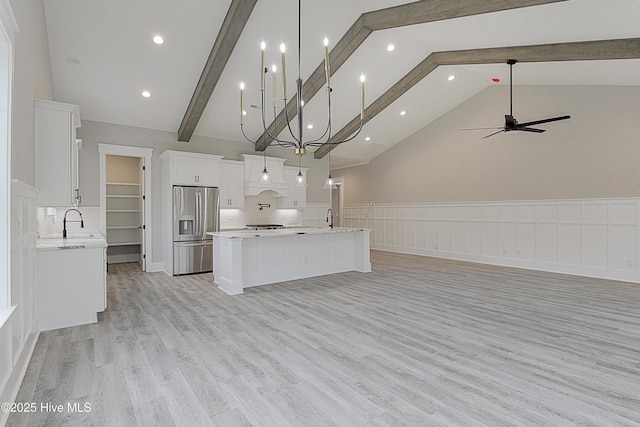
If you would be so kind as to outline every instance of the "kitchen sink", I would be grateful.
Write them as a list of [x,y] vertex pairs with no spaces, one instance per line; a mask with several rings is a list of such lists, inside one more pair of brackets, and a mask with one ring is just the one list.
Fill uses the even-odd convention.
[[102,239],[105,237],[100,233],[72,233],[74,234],[69,233],[66,240],[73,239],[89,240],[92,239]]

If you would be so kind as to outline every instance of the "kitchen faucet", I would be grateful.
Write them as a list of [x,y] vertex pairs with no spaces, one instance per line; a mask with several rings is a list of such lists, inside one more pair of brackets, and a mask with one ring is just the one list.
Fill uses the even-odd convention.
[[326,222],[328,222],[331,229],[333,228],[333,212],[331,208],[330,207],[327,211],[327,215]]
[[[63,221],[63,238],[66,239],[67,237],[67,233],[66,226],[67,222],[80,222],[80,227],[84,229],[84,224],[82,214],[79,210],[75,209],[71,208],[73,209],[68,209],[65,213]],[[80,216],[80,220],[72,221],[67,221],[66,216],[67,218],[67,213],[71,211],[76,211]]]

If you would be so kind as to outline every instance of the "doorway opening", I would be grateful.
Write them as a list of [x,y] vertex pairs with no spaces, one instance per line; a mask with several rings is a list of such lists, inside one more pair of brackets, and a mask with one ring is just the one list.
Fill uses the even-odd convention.
[[152,149],[98,143],[98,148],[100,155],[100,225],[101,231],[106,237],[108,245],[107,252],[107,264],[139,261],[142,271],[153,271],[149,264],[151,258],[151,188],[146,184],[151,182],[151,163]]
[[333,213],[333,223],[334,227],[342,227],[342,222],[344,207],[344,177],[338,177],[333,179],[337,189],[333,190],[330,190],[330,207]]
[[144,255],[142,240],[144,236],[143,223],[143,216],[144,210],[142,184],[143,180],[143,163],[142,158],[126,156],[106,155],[106,237],[108,245],[107,254],[107,264],[134,262],[142,263]]

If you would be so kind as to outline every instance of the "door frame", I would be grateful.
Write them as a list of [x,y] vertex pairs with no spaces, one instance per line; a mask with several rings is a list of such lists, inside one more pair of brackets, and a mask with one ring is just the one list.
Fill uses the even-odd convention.
[[99,226],[102,233],[106,238],[106,159],[107,155],[112,155],[134,157],[141,158],[144,169],[142,187],[142,194],[144,197],[144,219],[143,223],[145,228],[143,231],[144,239],[144,259],[141,259],[143,271],[154,271],[151,267],[153,258],[152,249],[152,206],[151,175],[152,155],[153,149],[138,147],[99,143],[97,143],[100,159],[100,217]]

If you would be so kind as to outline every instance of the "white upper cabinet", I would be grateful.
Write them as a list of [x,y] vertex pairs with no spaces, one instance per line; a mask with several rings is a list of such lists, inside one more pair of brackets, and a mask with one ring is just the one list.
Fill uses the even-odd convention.
[[66,206],[77,205],[80,201],[78,177],[78,150],[81,144],[76,138],[76,128],[80,127],[80,121],[79,106],[46,100],[35,100],[34,124],[35,140],[35,180],[38,191],[37,202],[39,206]]
[[167,173],[170,178],[170,185],[179,185],[208,186],[215,187],[219,186],[219,171],[221,156],[215,155],[183,152],[168,150],[162,153],[161,157],[163,161],[163,167],[168,169],[162,173]]
[[220,197],[220,208],[244,208],[244,162],[223,160],[220,165],[220,177],[219,181]]
[[[288,186],[288,195],[281,198],[281,208],[295,208],[297,209],[306,207],[306,192],[307,188],[304,186],[296,186],[295,184],[298,173],[298,168],[294,167],[284,166],[284,178]],[[306,175],[308,168],[301,168],[300,170],[305,178],[306,182]]]

